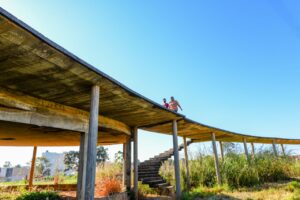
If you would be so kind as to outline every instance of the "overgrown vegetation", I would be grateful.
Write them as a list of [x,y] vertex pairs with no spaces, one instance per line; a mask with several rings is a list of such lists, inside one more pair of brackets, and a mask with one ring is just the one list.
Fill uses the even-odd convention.
[[142,184],[140,181],[138,184],[138,195],[139,199],[142,199],[148,197],[150,194],[150,196],[155,195],[153,196],[159,195],[159,191],[158,190],[154,188],[150,188],[149,185],[145,184]]
[[0,191],[0,200],[62,200],[62,199],[56,192],[52,191],[33,191],[31,192],[24,189],[26,188],[19,188],[18,190],[6,191]]
[[[268,182],[275,182],[289,179],[293,177],[300,177],[300,165],[296,160],[286,156],[282,157],[275,157],[271,151],[265,150],[260,150],[255,156],[254,158],[248,161],[243,153],[236,153],[233,151],[229,151],[224,158],[223,162],[219,159],[221,175],[224,186],[225,185],[232,189],[244,187],[253,187]],[[216,176],[214,163],[214,159],[212,156],[199,153],[194,159],[189,161],[190,175],[190,180],[192,188],[205,187],[212,187],[216,185]],[[175,184],[174,177],[174,169],[173,162],[170,160],[164,163],[160,170],[160,174],[173,185]],[[187,189],[186,182],[186,177],[185,166],[181,162],[181,184],[184,190]]]
[[114,162],[116,163],[107,163],[102,165],[98,165],[96,173],[96,183],[95,194],[101,196],[108,196],[116,193],[120,193],[122,190],[122,181],[123,175],[122,168],[122,164],[120,163]]
[[202,187],[194,188],[189,192],[183,192],[182,197],[183,200],[187,200],[200,199],[204,200],[221,199],[236,200],[234,199],[249,200],[300,200],[300,182],[296,181],[291,181],[293,182],[289,182],[269,183],[260,185],[255,187],[247,188],[231,189],[225,186],[217,187],[218,186],[207,188],[209,187]]
[[51,191],[42,191],[40,192],[27,192],[23,194],[16,198],[16,200],[59,200],[63,199],[56,193]]

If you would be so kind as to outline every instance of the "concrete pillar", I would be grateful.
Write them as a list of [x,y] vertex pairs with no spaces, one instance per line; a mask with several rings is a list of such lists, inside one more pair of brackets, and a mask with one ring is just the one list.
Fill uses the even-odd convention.
[[284,145],[282,144],[280,144],[281,146],[283,156],[286,156],[285,151]]
[[138,198],[138,131],[136,127],[135,127],[133,131],[134,148],[134,196],[135,198],[133,199],[137,200]]
[[177,127],[177,121],[175,120],[174,119],[172,123],[173,135],[173,142],[174,160],[175,175],[176,187],[176,199],[180,199],[181,195],[180,177],[180,168],[179,161],[178,144]]
[[37,150],[37,146],[35,146],[34,145],[32,158],[31,165],[29,179],[29,190],[31,190],[33,186],[34,173],[35,169],[36,158]]
[[275,141],[274,139],[272,142],[273,151],[275,156],[277,157],[278,155]]
[[123,176],[122,183],[123,181],[123,186],[126,187],[125,178],[126,180],[126,159],[125,161],[126,154],[125,156],[126,152],[126,143],[123,143],[123,149],[122,153],[123,159]]
[[255,143],[251,142],[252,152],[252,159],[254,159],[255,155],[255,149],[254,144]]
[[78,200],[80,200],[84,197],[85,185],[85,181],[86,177],[84,175],[84,157],[85,137],[86,134],[84,133],[80,133],[80,140],[79,157],[78,175],[77,180],[77,191],[76,196]]
[[96,171],[96,152],[98,137],[98,124],[99,108],[100,90],[99,86],[95,85],[94,85],[91,90],[91,99],[90,110],[89,127],[89,131],[87,135],[87,145],[85,146],[86,150],[85,149],[86,155],[86,166],[84,170],[85,170],[86,182],[85,180],[86,186],[85,191],[84,200],[94,200],[95,175]]
[[189,162],[188,158],[188,154],[187,147],[186,137],[183,137],[184,145],[185,162],[186,170],[187,187],[188,191],[190,188],[190,182],[189,167],[188,162]]
[[221,180],[221,176],[219,167],[219,163],[217,150],[216,143],[215,133],[212,133],[211,135],[212,141],[212,145],[214,156],[215,164],[216,176],[218,185],[221,185],[222,181]]
[[126,191],[128,191],[128,193],[131,189],[131,138],[128,138],[125,144],[124,145],[124,153],[123,151],[124,159],[123,158],[124,165],[124,186],[126,187]]
[[248,161],[250,161],[249,156],[247,145],[247,142],[245,137],[243,140],[244,147],[245,155]]
[[220,148],[221,154],[222,163],[223,161],[224,163],[224,154],[223,145],[222,141],[219,141]]

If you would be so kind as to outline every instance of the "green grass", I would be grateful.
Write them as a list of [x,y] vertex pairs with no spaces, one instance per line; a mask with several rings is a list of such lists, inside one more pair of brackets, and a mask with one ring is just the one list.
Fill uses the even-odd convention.
[[[59,180],[58,183],[61,184],[76,184],[77,182],[77,176],[59,176]],[[22,180],[20,181],[4,182],[0,182],[0,186],[21,186],[26,185],[29,183],[26,181]],[[50,185],[54,184],[54,182],[53,178],[49,178],[49,180],[39,181],[34,181],[34,183],[32,184],[39,185]]]
[[45,199],[52,200],[58,200],[62,199],[56,192],[48,190],[38,191],[33,191],[31,192],[26,190],[25,187],[21,187],[16,190],[7,191],[3,190],[0,189],[0,200],[47,200]]
[[17,200],[59,200],[63,199],[55,192],[49,191],[39,191],[37,192],[26,192],[20,195],[15,199]]

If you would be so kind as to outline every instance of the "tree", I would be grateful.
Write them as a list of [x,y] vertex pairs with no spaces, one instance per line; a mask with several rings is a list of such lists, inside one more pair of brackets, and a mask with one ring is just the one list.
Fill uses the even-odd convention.
[[123,152],[121,151],[117,151],[119,152],[115,153],[115,162],[118,163],[122,163],[123,161]]
[[12,165],[10,161],[5,161],[5,163],[3,165],[4,168],[8,168],[12,167]]
[[47,158],[42,156],[43,157],[38,157],[36,160],[36,172],[41,175],[44,176],[50,176],[50,172],[51,172],[50,168],[51,164]]
[[21,168],[21,166],[22,165],[19,164],[15,165],[15,168]]
[[237,151],[237,147],[235,143],[231,142],[224,142],[223,145],[224,151],[227,155],[227,152],[229,154],[233,153]]
[[[66,166],[65,171],[70,170],[75,170],[77,171],[79,167],[79,151],[68,151],[70,152],[66,152],[64,158],[64,163]],[[105,161],[109,159],[107,149],[102,146],[98,146],[97,149],[96,156],[96,160],[97,164],[101,164],[105,162]]]
[[65,171],[70,170],[76,170],[76,171],[78,170],[79,162],[79,152],[77,151],[70,151],[66,153],[65,154],[64,159],[64,163],[66,166]]
[[102,147],[104,146],[98,146],[97,149],[96,156],[96,160],[97,164],[102,164],[107,160],[109,159],[107,150],[109,149]]

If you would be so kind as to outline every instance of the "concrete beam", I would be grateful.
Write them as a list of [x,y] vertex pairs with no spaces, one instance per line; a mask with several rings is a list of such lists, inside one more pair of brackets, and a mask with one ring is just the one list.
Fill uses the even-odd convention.
[[252,156],[252,159],[254,159],[255,155],[255,149],[254,144],[255,143],[251,142],[252,154],[251,152]]
[[218,154],[217,150],[216,143],[215,133],[211,133],[212,145],[214,156],[215,164],[216,176],[217,180],[217,184],[220,185],[222,184],[221,176],[219,166]]
[[131,189],[131,138],[128,138],[126,143],[124,145],[124,177],[124,186],[126,187],[126,191],[128,191],[128,193]]
[[283,156],[286,156],[285,149],[283,144],[279,144],[281,145],[281,148]]
[[96,150],[97,146],[98,130],[98,124],[99,108],[100,90],[99,86],[95,85],[94,85],[91,90],[91,96],[90,113],[89,126],[89,130],[87,139],[86,152],[86,170],[85,168],[86,174],[86,181],[85,196],[84,200],[94,200],[95,175],[96,169]]
[[187,145],[186,137],[183,137],[184,147],[185,162],[186,172],[187,188],[189,191],[191,186],[190,184],[190,180],[189,165],[188,153],[187,148],[188,148]]
[[135,127],[133,130],[133,137],[134,145],[133,143],[134,149],[134,196],[136,200],[138,199],[138,129]]
[[34,173],[35,169],[36,157],[37,152],[37,148],[36,145],[33,149],[33,153],[32,158],[30,171],[29,178],[29,190],[31,190],[33,186]]
[[221,154],[222,163],[223,161],[224,163],[224,154],[223,145],[222,141],[219,141],[220,148]]
[[175,175],[176,187],[176,199],[180,199],[181,198],[181,194],[180,177],[180,170],[179,159],[178,144],[178,140],[177,131],[178,133],[177,126],[177,121],[175,120],[174,119],[172,123],[173,135],[173,142],[174,160]]
[[278,156],[278,154],[276,146],[275,140],[272,141],[273,152],[276,157]]
[[84,155],[86,155],[84,151],[85,149],[85,133],[80,133],[80,139],[79,156],[79,165],[78,170],[77,185],[77,189],[76,198],[79,200],[80,200],[84,197],[85,185],[85,181],[86,179],[84,171],[85,167],[84,166],[85,162],[85,158]]
[[247,160],[248,160],[248,163],[250,161],[248,149],[247,145],[247,141],[246,138],[243,138],[243,142],[245,155]]
[[[85,111],[75,108],[44,100],[33,97],[15,92],[15,91],[0,89],[0,120],[2,121],[15,122],[25,124],[29,124],[38,126],[55,128],[79,132],[88,132],[89,122],[89,113]],[[98,125],[103,128],[115,130],[125,134],[130,135],[130,127],[123,123],[118,121],[98,114]]]

